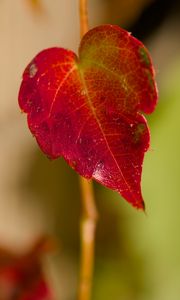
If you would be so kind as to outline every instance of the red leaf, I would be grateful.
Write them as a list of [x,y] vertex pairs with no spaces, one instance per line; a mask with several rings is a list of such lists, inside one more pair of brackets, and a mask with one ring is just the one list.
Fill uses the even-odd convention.
[[71,51],[60,48],[51,48],[43,51],[35,57],[25,70],[19,94],[19,103],[22,110],[28,114],[28,121],[29,127],[41,148],[49,157],[53,159],[63,156],[68,163],[81,175],[87,178],[93,178],[104,185],[119,192],[125,199],[138,208],[144,208],[140,185],[143,157],[149,146],[149,131],[145,119],[139,112],[151,113],[154,109],[157,101],[157,95],[152,64],[147,50],[142,43],[133,37],[126,31],[114,25],[103,25],[89,31],[82,39],[79,50],[79,58]]
[[54,298],[51,290],[45,278],[43,270],[43,265],[41,259],[43,255],[50,247],[51,241],[45,238],[39,240],[27,254],[21,256],[11,252],[7,251],[4,249],[0,249],[0,299],[7,300],[53,300]]

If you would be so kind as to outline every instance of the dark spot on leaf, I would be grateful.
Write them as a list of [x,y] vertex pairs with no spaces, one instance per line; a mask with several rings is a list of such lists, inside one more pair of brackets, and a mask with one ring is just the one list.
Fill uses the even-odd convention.
[[146,128],[145,124],[141,123],[136,125],[135,126],[133,134],[134,143],[137,143],[141,141],[141,138],[144,133],[145,133],[146,129]]
[[144,47],[140,47],[139,50],[140,57],[142,61],[147,65],[145,66],[150,66],[150,62],[151,63],[147,52],[145,48]]
[[147,76],[148,81],[151,88],[154,89],[154,82],[151,74],[149,70],[148,69],[144,71],[147,71],[145,72]]

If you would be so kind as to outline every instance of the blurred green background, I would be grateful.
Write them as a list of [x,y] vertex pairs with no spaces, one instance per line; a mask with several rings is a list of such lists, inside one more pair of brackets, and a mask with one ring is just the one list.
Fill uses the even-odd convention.
[[[121,25],[143,40],[151,53],[155,66],[160,97],[158,106],[154,114],[148,118],[151,131],[151,147],[145,157],[142,182],[142,188],[146,206],[147,215],[135,210],[117,194],[95,183],[95,194],[100,217],[97,228],[95,276],[93,286],[93,300],[155,300],[180,300],[180,139],[180,16],[179,1],[172,1],[168,4],[163,1],[134,0],[89,0],[90,27],[104,23],[112,23]],[[76,295],[79,263],[79,227],[81,207],[78,177],[62,159],[51,162],[41,153],[27,128],[25,116],[20,114],[17,102],[17,96],[23,69],[32,57],[42,49],[52,46],[61,46],[77,50],[79,37],[78,1],[70,0],[39,1],[38,7],[27,0],[16,1],[0,0],[0,36],[1,40],[0,73],[0,99],[1,105],[0,120],[0,242],[2,246],[25,251],[37,236],[45,232],[57,237],[58,249],[49,259],[46,267],[58,295],[57,300],[74,300]]]

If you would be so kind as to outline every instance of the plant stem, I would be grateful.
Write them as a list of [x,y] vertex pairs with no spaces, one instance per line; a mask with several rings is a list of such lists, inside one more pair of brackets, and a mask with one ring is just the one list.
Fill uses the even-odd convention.
[[[93,187],[93,183],[84,178],[80,176],[80,184],[82,200],[82,208],[81,231],[81,246],[80,279],[78,295],[78,300],[90,300],[91,296],[92,278],[93,276],[94,260],[95,233],[97,220],[98,215],[95,203]],[[88,21],[87,4],[87,0],[79,0],[80,18],[80,28],[81,38],[88,30]]]
[[92,180],[91,182],[82,177],[80,177],[80,184],[82,196],[82,209],[81,232],[81,257],[80,278],[79,293],[78,300],[90,300],[91,296],[91,290],[93,273],[94,259],[95,234],[97,219],[97,210],[95,205]]
[[79,0],[79,5],[80,21],[80,29],[81,37],[83,37],[83,36],[88,30],[89,25],[88,24],[88,13],[87,4],[87,0]]

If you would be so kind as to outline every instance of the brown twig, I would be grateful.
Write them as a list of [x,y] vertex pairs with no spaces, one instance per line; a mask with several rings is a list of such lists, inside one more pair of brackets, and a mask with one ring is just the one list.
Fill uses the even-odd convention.
[[79,0],[80,20],[80,29],[81,37],[83,37],[83,36],[88,30],[89,25],[88,24],[88,15],[87,0]]
[[81,232],[81,259],[80,276],[79,293],[78,300],[91,300],[91,292],[93,272],[94,262],[94,254],[95,238],[95,234],[97,218],[97,212],[94,200],[94,197],[92,181],[89,181],[82,177],[80,177],[80,183],[82,195],[82,209]]
[[[80,274],[80,278],[78,296],[78,300],[90,300],[91,296],[92,279],[93,275],[94,262],[95,234],[97,219],[97,211],[95,203],[93,187],[93,183],[84,178],[80,176],[80,184],[82,200],[82,208],[81,231],[81,251]],[[88,23],[87,4],[87,0],[79,0],[80,16],[80,26],[81,38],[88,30]]]

